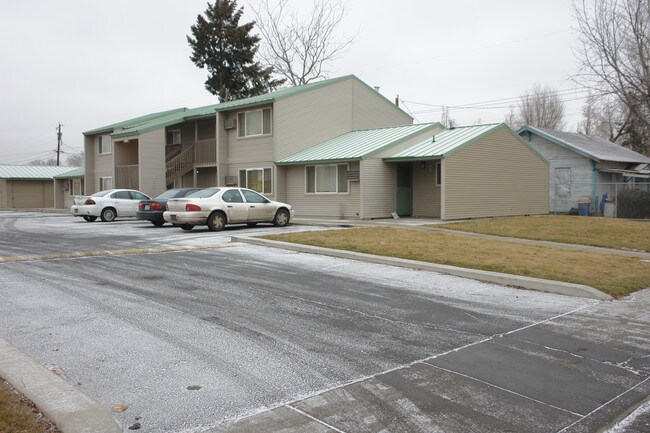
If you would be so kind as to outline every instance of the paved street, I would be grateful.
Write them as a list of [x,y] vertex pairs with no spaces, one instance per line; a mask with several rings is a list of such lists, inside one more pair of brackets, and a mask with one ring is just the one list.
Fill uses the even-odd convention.
[[[507,288],[456,277],[228,242],[232,236],[316,229],[307,226],[239,228],[213,233],[200,228],[190,232],[133,221],[90,224],[66,215],[0,213],[0,257],[19,256],[35,260],[0,263],[0,336],[58,373],[109,410],[116,404],[128,404],[128,410],[114,415],[124,430],[138,419],[144,432],[476,432],[595,432],[612,427],[612,432],[647,432],[650,409],[647,404],[624,423],[618,423],[650,396],[650,289],[620,301],[604,302]],[[177,251],[150,254],[141,249],[175,246]],[[65,254],[83,250],[85,257],[71,258]],[[113,255],[93,256],[98,251],[119,251]]]

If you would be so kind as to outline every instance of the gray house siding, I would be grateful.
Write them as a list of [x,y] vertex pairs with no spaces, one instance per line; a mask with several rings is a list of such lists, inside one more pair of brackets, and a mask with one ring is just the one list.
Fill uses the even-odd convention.
[[386,99],[375,90],[356,80],[352,80],[353,104],[353,129],[358,130],[380,128],[392,126],[408,125],[413,123],[413,119],[391,102]]
[[[99,177],[112,177],[114,182],[115,173],[114,152],[112,151],[108,154],[99,154],[99,140],[96,135],[93,140],[93,155],[95,155],[94,170],[94,178],[92,184],[95,192],[99,190]],[[112,138],[108,135],[104,135],[102,140],[110,140],[112,149]]]
[[[340,194],[306,194],[305,166],[288,166],[286,169],[287,186],[286,191],[286,200],[294,209],[297,217],[317,217],[340,218],[358,218],[360,211],[360,182],[349,182],[349,192]],[[359,170],[359,164],[354,162],[350,164],[350,170]]]
[[138,157],[139,163],[139,189],[146,194],[154,196],[166,190],[165,165],[165,154],[164,150],[165,136],[165,132],[163,128],[139,135],[139,153]]
[[378,158],[360,161],[360,179],[361,193],[362,210],[359,216],[364,219],[381,218],[390,217],[391,213],[396,211],[396,168],[395,164],[388,164]]
[[424,217],[440,218],[441,214],[441,187],[436,184],[436,177],[437,161],[424,161],[420,163],[414,163],[412,168],[413,180],[413,216]]

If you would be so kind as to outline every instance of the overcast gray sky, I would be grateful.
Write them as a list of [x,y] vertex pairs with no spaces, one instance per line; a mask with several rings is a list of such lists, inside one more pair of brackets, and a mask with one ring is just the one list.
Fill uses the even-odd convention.
[[[199,69],[189,60],[190,49],[185,39],[198,14],[206,10],[207,0],[121,0],[101,1],[79,0],[26,0],[0,2],[0,51],[3,66],[0,70],[1,118],[0,164],[24,164],[32,160],[55,156],[57,124],[62,123],[64,151],[72,154],[83,149],[83,131],[152,112],[181,107],[195,107],[218,102],[204,87],[206,72]],[[574,25],[569,0],[392,0],[349,0],[349,13],[342,32],[358,33],[356,42],[344,56],[331,65],[330,77],[354,74],[392,100],[399,94],[403,108],[419,122],[440,121],[441,106],[449,106],[451,117],[461,124],[500,122],[521,94],[536,83],[548,84],[560,90],[567,103],[567,119],[572,130],[579,119],[584,93],[567,78],[576,72]],[[259,0],[238,0],[245,11],[245,21],[252,20],[249,5]],[[293,1],[307,5],[306,0]]]

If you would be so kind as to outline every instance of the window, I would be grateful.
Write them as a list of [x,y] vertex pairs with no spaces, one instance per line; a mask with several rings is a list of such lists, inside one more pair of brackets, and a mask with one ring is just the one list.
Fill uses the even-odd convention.
[[265,197],[261,196],[261,195],[249,190],[242,190],[242,192],[245,198],[248,203],[267,203],[269,202]]
[[247,137],[271,134],[271,108],[264,108],[266,109],[248,111],[238,113],[238,137]]
[[73,196],[74,195],[79,195],[83,194],[83,180],[81,179],[69,179],[69,195]]
[[111,140],[109,136],[99,136],[97,137],[98,143],[98,153],[101,155],[106,154],[110,154],[112,151],[112,145]]
[[436,162],[435,166],[436,168],[436,186],[440,186],[441,184],[442,175],[441,172],[441,162]]
[[347,168],[347,164],[339,164],[335,165],[328,165],[306,166],[306,193],[348,193]]
[[100,177],[99,180],[99,189],[100,191],[104,191],[110,189],[112,189],[112,177]]
[[246,188],[265,194],[272,194],[272,168],[257,168],[255,169],[242,169],[239,173],[240,180],[239,185],[242,187]]
[[141,200],[147,200],[150,198],[142,193],[135,191],[130,191],[130,193],[131,199],[140,201]]
[[175,129],[171,130],[167,130],[167,135],[166,142],[167,140],[167,145],[174,145],[181,144],[182,142],[182,133],[181,129]]
[[130,191],[117,191],[113,193],[110,197],[114,199],[120,199],[131,200],[131,196],[129,192]]
[[223,193],[222,198],[223,201],[229,203],[242,203],[243,199],[239,191],[237,190],[228,190]]

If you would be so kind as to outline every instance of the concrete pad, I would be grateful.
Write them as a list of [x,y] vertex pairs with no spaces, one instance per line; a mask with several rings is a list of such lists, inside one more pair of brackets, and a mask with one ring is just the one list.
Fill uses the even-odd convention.
[[557,430],[578,419],[576,415],[545,405],[461,376],[445,372],[424,364],[416,364],[411,367],[387,373],[366,381],[328,392],[295,404],[298,408],[315,417],[346,432],[452,432],[475,433],[524,431],[530,433],[542,433]]
[[452,353],[426,362],[447,371],[454,372],[504,388],[544,403],[570,411],[580,416],[586,415],[642,382],[644,378],[625,369],[533,344],[520,341],[509,336],[492,340],[484,344],[469,347],[462,351]]

